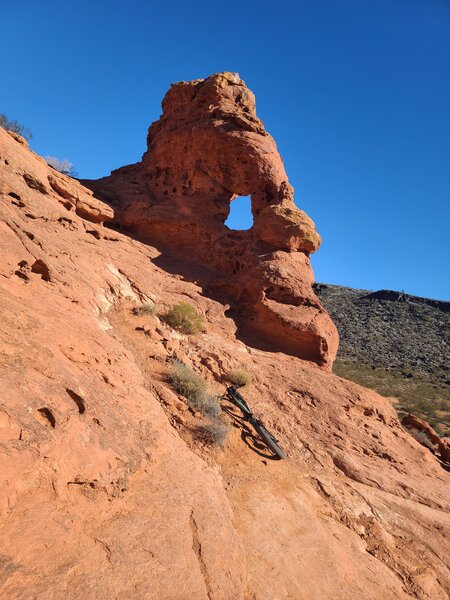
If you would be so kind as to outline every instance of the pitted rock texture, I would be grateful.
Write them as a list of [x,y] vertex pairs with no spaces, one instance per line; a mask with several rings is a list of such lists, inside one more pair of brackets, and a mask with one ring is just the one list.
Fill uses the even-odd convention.
[[[241,320],[243,330],[263,340],[276,341],[280,350],[329,367],[335,358],[338,342],[337,330],[312,290],[313,276],[308,255],[320,246],[320,238],[311,219],[294,205],[293,192],[274,141],[256,115],[254,95],[236,73],[220,73],[204,79],[173,84],[162,102],[163,114],[149,129],[147,140],[148,148],[140,163],[119,169],[103,180],[84,183],[111,201],[116,208],[116,217],[122,226],[130,227],[160,247],[169,246],[170,250],[187,253],[191,260],[203,265],[205,282],[208,288],[229,297]],[[232,231],[225,224],[233,199],[251,194],[254,223],[249,231]]]
[[[450,593],[450,529],[449,474],[440,460],[402,428],[389,400],[299,358],[280,353],[275,343],[270,351],[261,351],[236,339],[236,326],[225,305],[207,295],[201,286],[159,266],[160,250],[91,220],[111,214],[108,205],[94,203],[89,191],[67,176],[58,175],[30,150],[0,129],[0,574],[0,598],[10,600],[269,600],[446,600]],[[194,433],[203,422],[169,386],[168,377],[174,357],[186,362],[209,383],[211,393],[219,395],[225,391],[224,374],[239,367],[251,372],[254,384],[242,391],[251,406],[288,452],[288,460],[274,461],[259,439],[224,411],[230,432],[224,449],[206,446]],[[204,315],[205,332],[193,337],[179,335],[156,316],[135,316],[133,309],[152,299],[160,315],[182,299]],[[94,207],[81,213],[45,183],[53,176],[83,205]],[[25,183],[24,172],[38,182],[34,187]]]

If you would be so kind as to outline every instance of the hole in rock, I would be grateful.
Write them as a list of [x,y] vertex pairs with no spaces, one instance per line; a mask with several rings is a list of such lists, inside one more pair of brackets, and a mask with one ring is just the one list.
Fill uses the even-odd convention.
[[56,420],[53,413],[50,409],[46,407],[41,408],[37,410],[37,415],[40,421],[45,425],[49,425],[53,428],[57,427],[56,426]]
[[101,235],[99,231],[97,230],[86,230],[86,233],[91,235],[95,237],[97,239],[101,239]]
[[230,229],[237,230],[249,230],[253,225],[253,217],[251,209],[251,196],[238,196],[230,202],[230,211],[227,219],[224,224]]
[[35,261],[35,262],[31,267],[31,271],[34,273],[41,275],[42,279],[45,281],[51,281],[49,269],[47,265],[40,259],[39,259]]
[[66,387],[66,391],[69,396],[70,396],[77,406],[79,413],[79,414],[83,414],[85,412],[86,408],[85,409],[85,404],[82,397],[78,394],[72,390]]

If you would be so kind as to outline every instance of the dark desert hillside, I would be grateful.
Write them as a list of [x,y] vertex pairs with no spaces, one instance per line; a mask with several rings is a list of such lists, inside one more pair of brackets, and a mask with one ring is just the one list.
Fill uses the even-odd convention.
[[401,414],[411,412],[429,421],[442,434],[448,435],[450,431],[450,302],[423,298],[396,291],[382,290],[374,292],[321,283],[315,283],[314,288],[338,328],[340,339],[340,346],[334,368],[334,372],[376,390],[383,395],[399,398],[397,408]]

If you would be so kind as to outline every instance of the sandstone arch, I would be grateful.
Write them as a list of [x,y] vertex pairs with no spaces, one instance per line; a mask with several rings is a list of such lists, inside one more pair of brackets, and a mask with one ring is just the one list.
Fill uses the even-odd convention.
[[[311,219],[294,204],[293,191],[274,141],[256,115],[254,95],[235,72],[214,74],[206,79],[178,83],[171,86],[162,103],[163,114],[148,130],[146,151],[141,162],[115,171],[110,177],[88,184],[113,201],[121,223],[132,228],[155,244],[167,245],[200,264],[214,274],[208,283],[210,289],[219,290],[232,300],[245,326],[279,349],[323,365],[331,365],[336,353],[338,341],[337,331],[312,289],[313,277],[308,255],[318,249],[321,240]],[[233,231],[224,226],[234,194],[251,197],[254,223],[250,230]]]

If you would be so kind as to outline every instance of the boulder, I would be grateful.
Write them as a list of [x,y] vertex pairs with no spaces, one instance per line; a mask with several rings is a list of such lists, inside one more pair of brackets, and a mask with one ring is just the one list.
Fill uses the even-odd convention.
[[407,414],[402,420],[402,425],[423,445],[439,453],[443,461],[450,463],[450,440],[447,438],[441,438],[437,432],[431,427],[428,422],[412,414]]

